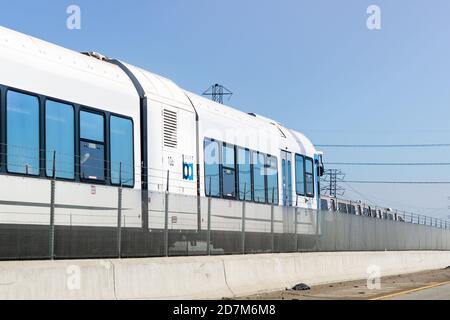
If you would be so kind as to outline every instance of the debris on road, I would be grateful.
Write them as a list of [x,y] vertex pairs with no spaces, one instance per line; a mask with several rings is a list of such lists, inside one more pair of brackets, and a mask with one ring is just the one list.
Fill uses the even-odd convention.
[[311,288],[307,285],[303,283],[301,283],[296,285],[290,290],[299,291],[310,290]]

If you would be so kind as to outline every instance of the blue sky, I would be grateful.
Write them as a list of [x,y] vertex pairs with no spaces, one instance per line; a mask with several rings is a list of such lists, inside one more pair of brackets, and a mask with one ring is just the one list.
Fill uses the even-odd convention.
[[[316,144],[375,144],[450,143],[450,32],[450,2],[446,0],[370,0],[280,0],[213,1],[201,0],[101,0],[41,1],[17,0],[3,1],[0,13],[0,25],[79,51],[97,51],[126,61],[167,77],[190,91],[201,93],[214,82],[222,83],[235,93],[229,104],[244,111],[255,112],[275,119],[287,126],[302,131]],[[357,185],[347,187],[346,197],[361,199],[351,188],[363,194],[367,199],[380,204],[443,218],[449,214],[450,185]],[[450,162],[450,148],[408,149],[339,149],[323,148],[327,162]],[[348,180],[450,180],[450,167],[340,167],[346,172]],[[381,8],[382,30],[369,31],[366,26],[366,8],[374,3]],[[81,30],[67,30],[66,25],[66,8],[72,4],[80,5],[82,16]]]

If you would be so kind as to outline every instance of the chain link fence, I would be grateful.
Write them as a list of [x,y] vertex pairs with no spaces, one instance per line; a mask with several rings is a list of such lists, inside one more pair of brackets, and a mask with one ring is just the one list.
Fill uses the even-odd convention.
[[427,250],[450,250],[450,230],[448,225],[425,224],[421,221],[407,218],[399,221],[328,211],[306,209],[185,195],[167,192],[149,192],[148,227],[142,226],[141,191],[133,189],[107,186],[88,186],[95,195],[87,199],[84,195],[70,194],[70,187],[74,183],[44,180],[40,182],[49,190],[49,203],[32,202],[27,206],[13,201],[7,205],[2,201],[0,216],[0,259],[44,259],[145,257],[300,252],[342,251]]

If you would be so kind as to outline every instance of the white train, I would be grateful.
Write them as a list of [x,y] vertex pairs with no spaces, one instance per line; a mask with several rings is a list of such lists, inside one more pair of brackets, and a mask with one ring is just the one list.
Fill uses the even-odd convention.
[[[139,232],[160,230],[165,224],[156,214],[152,219],[152,207],[159,201],[155,195],[168,189],[170,193],[202,198],[208,196],[239,202],[316,209],[320,206],[319,177],[323,171],[322,155],[304,135],[257,114],[248,114],[214,102],[182,89],[169,80],[134,66],[94,53],[78,53],[5,28],[0,28],[0,230],[6,240],[12,242],[0,250],[0,257],[16,255],[13,241],[22,241],[23,257],[46,255],[52,178],[56,178],[55,211],[56,235],[60,242],[81,248],[90,254],[109,255],[107,248],[116,238],[107,235],[117,224],[117,186],[122,185],[125,227]],[[202,204],[199,199],[197,217],[172,219],[170,229],[204,230],[205,222],[200,213]],[[139,242],[151,247],[151,239],[144,234]],[[72,249],[66,248],[62,256],[71,256]]]
[[354,201],[322,195],[321,196],[321,210],[326,211],[330,211],[348,214],[358,215],[387,220],[402,221],[403,223],[404,218],[400,216],[397,212],[394,212],[391,208],[374,206],[361,201]]

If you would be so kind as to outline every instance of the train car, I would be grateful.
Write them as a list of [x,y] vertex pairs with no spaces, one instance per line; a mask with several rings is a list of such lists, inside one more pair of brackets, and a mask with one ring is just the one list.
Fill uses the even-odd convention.
[[334,211],[342,213],[357,215],[363,215],[364,204],[360,202],[357,202],[345,199],[336,198],[330,197],[326,195],[321,195],[321,209],[327,211]]
[[[230,208],[243,202],[269,206],[316,209],[320,207],[319,177],[323,172],[322,155],[302,133],[285,127],[275,121],[256,114],[249,114],[214,102],[184,90],[168,79],[131,65],[96,53],[78,53],[0,26],[0,229],[3,239],[0,257],[47,257],[48,237],[55,236],[61,245],[57,248],[59,257],[115,256],[117,216],[117,201],[121,202],[126,237],[138,249],[131,256],[144,255],[153,245],[154,237],[167,223],[160,209],[166,191],[186,197],[192,210],[189,214],[172,214],[169,229],[200,231],[206,228],[203,198],[214,198],[226,200]],[[54,210],[55,234],[48,234],[49,210]],[[225,217],[234,213],[229,208],[222,213]],[[187,207],[181,201],[171,206]],[[15,249],[19,241],[22,252]],[[118,199],[118,186],[122,190]],[[224,223],[222,231],[228,230]]]
[[380,207],[376,207],[367,204],[361,201],[353,201],[345,199],[336,198],[325,195],[321,195],[321,210],[328,211],[365,216],[380,219],[398,221],[403,222],[406,220],[396,212],[394,212],[392,208]]

